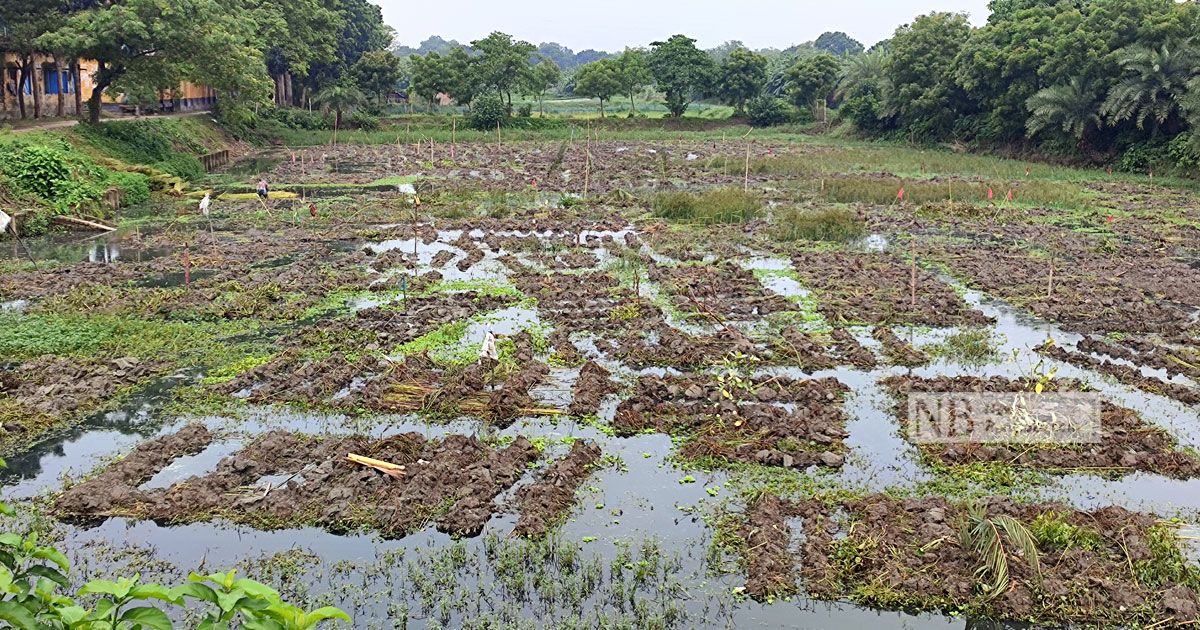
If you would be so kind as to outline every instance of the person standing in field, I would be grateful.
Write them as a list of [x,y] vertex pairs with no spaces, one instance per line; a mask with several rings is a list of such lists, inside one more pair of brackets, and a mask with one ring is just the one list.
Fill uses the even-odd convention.
[[268,210],[266,203],[269,195],[269,187],[267,181],[265,179],[260,179],[256,185],[256,192],[261,205],[263,206],[264,210]]

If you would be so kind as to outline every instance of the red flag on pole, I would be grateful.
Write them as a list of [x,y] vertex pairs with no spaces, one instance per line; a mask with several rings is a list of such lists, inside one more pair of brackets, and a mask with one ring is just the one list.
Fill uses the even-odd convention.
[[1115,222],[1115,217],[1112,215],[1108,215],[1106,219],[1107,223],[1111,223],[1110,224]]
[[1011,202],[1014,198],[1013,194],[1011,190],[1010,189],[1007,193],[1006,198],[1007,201]]
[[987,190],[987,200],[991,201],[994,197],[994,193],[992,188],[990,186]]
[[902,186],[898,191],[897,198],[899,201],[903,201],[904,199],[905,190]]

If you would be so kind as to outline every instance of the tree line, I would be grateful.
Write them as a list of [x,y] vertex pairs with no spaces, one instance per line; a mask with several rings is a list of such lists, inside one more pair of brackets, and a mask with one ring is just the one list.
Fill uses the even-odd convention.
[[[79,0],[5,0],[0,5],[0,49],[18,53],[20,60],[18,86],[28,80],[37,53],[52,53],[56,59],[76,60],[70,71],[79,85],[78,59],[93,60],[98,66],[92,77],[94,88],[87,103],[89,120],[99,122],[103,94],[112,93],[154,99],[188,81],[214,88],[224,109],[245,109],[271,104],[308,105],[318,93],[333,86],[376,93],[392,90],[400,76],[400,62],[387,51],[393,32],[383,22],[380,8],[366,0]],[[33,116],[43,115],[35,99]],[[24,99],[23,90],[18,90],[17,98]]]

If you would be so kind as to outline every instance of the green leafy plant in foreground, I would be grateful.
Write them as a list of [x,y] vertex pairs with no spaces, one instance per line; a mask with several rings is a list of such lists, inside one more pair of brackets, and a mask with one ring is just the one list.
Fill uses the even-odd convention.
[[[36,532],[26,536],[3,532],[0,536],[0,621],[20,630],[170,630],[175,626],[161,604],[192,609],[198,604],[207,605],[207,614],[196,627],[200,630],[224,630],[234,626],[254,630],[308,630],[329,619],[352,620],[343,610],[329,606],[307,611],[283,601],[278,592],[266,585],[253,580],[235,577],[234,571],[204,576],[192,573],[187,583],[174,587],[141,582],[140,574],[113,580],[100,579],[89,581],[73,598],[58,591],[70,587],[69,564],[66,556],[52,546],[39,545]],[[13,516],[15,511],[6,503],[0,501],[0,515]],[[89,609],[88,600],[95,602]]]

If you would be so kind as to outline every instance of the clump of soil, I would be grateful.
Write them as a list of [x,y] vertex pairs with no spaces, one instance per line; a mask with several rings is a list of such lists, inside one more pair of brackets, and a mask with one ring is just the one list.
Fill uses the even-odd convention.
[[914,367],[926,364],[929,360],[928,356],[917,350],[909,343],[901,339],[889,328],[878,327],[873,330],[873,337],[882,344],[885,356],[895,364],[908,367]]
[[[1092,337],[1085,337],[1076,344],[1076,348],[1081,352],[1106,355],[1139,365],[1143,365],[1163,370],[1171,377],[1182,374],[1200,383],[1200,345],[1196,349],[1185,347],[1170,349],[1149,341],[1138,339],[1132,336],[1125,336],[1118,343]],[[1191,339],[1183,342],[1190,343]]]
[[160,373],[164,367],[162,363],[127,357],[107,361],[72,359],[48,354],[7,369],[0,367],[0,419],[3,423],[0,434],[0,445],[29,440],[48,430],[65,424],[81,414],[97,409],[122,390],[142,383]]
[[779,337],[775,342],[775,351],[790,362],[807,370],[817,370],[830,369],[836,366],[837,362],[833,357],[829,356],[828,350],[812,336],[793,327],[788,327],[781,331]]
[[818,309],[827,320],[835,324],[845,322],[876,324],[924,324],[934,326],[990,323],[989,319],[978,311],[971,309],[953,289],[927,271],[918,270],[917,279],[916,304],[912,303],[911,266],[894,255],[885,253],[862,253],[835,251],[796,252],[792,255],[793,267],[806,285],[813,288],[820,296]]
[[1139,369],[1126,365],[1113,362],[1080,352],[1072,351],[1055,344],[1048,343],[1037,347],[1036,351],[1054,359],[1110,375],[1124,384],[1153,393],[1168,397],[1189,405],[1200,405],[1200,388],[1167,382],[1155,377],[1143,375]]
[[55,511],[61,514],[88,515],[108,513],[116,506],[127,505],[134,502],[138,493],[137,488],[180,457],[201,452],[211,444],[213,436],[204,425],[190,424],[174,433],[143,442],[123,458],[109,465],[98,475],[81,484],[70,487],[55,501]]
[[843,328],[835,328],[831,334],[835,355],[844,363],[863,369],[874,369],[877,365],[877,361],[873,353],[864,347],[853,335]]
[[571,415],[578,416],[597,415],[602,397],[620,391],[620,385],[611,379],[609,371],[593,361],[587,361],[582,367],[573,387],[573,399],[568,411]]
[[672,302],[678,311],[710,318],[742,320],[752,320],[773,313],[796,310],[796,304],[781,296],[767,293],[751,272],[727,262],[708,266],[680,266],[676,267],[653,265],[649,267],[649,276],[652,281],[662,284],[670,294]]
[[[1105,474],[1123,474],[1139,470],[1182,479],[1200,476],[1200,458],[1179,448],[1175,440],[1164,430],[1146,423],[1132,410],[1102,401],[1100,412],[1100,436],[1096,442],[1079,444],[1022,444],[986,443],[918,444],[922,454],[947,464],[959,465],[980,462],[992,462],[1066,472],[1089,471]],[[893,376],[882,381],[900,400],[899,410],[907,409],[906,398],[909,392],[986,392],[1034,395],[1034,383],[1024,379],[961,377],[922,378],[907,376]],[[1058,380],[1045,387],[1049,391],[1078,391],[1082,385],[1078,381]],[[911,428],[911,418],[901,410],[898,418],[906,431]]]
[[[969,245],[949,246],[943,256],[946,263],[958,273],[972,278],[976,285],[991,294],[1027,308],[1035,314],[1073,332],[1103,334],[1114,332],[1172,335],[1193,330],[1195,326],[1185,305],[1195,306],[1195,297],[1200,294],[1200,272],[1181,261],[1147,248],[1124,247],[1118,257],[1097,252],[1095,243],[1076,237],[1060,235],[1047,228],[1040,232],[1023,235],[1026,239],[1044,244],[1054,252],[1055,261],[1022,247],[1020,243],[973,242]],[[1015,239],[1021,236],[1015,226],[1005,230],[1007,238]],[[1055,270],[1052,284],[1050,280],[1051,264]]]
[[797,515],[794,503],[783,501],[777,495],[765,494],[754,500],[747,507],[743,534],[747,547],[747,573],[746,593],[757,600],[762,601],[772,597],[785,596],[797,592],[795,565],[797,560],[789,549],[791,529],[787,522],[788,518]]
[[[523,436],[502,448],[493,448],[470,436],[452,435],[440,440],[429,440],[414,432],[373,440],[359,436],[342,438],[310,436],[278,431],[265,434],[235,454],[223,459],[212,473],[186,479],[167,488],[142,491],[136,487],[183,453],[197,450],[210,439],[202,430],[190,427],[183,432],[144,445],[96,477],[70,489],[55,504],[53,510],[60,517],[86,521],[114,515],[135,516],[168,523],[196,522],[219,516],[264,528],[318,525],[336,532],[362,528],[375,528],[385,535],[398,538],[432,523],[441,531],[462,536],[477,535],[497,508],[495,497],[515,484],[538,455],[535,447]],[[398,478],[345,460],[350,452],[405,466],[406,472]],[[272,484],[259,481],[268,476],[287,476]]]
[[[612,424],[620,435],[631,435],[649,429],[668,434],[687,436],[689,440],[681,447],[681,454],[693,459],[711,458],[801,469],[811,465],[839,467],[844,463],[845,414],[841,408],[841,398],[848,388],[832,378],[814,380],[764,379],[722,384],[707,376],[664,378],[644,375],[638,382],[635,394],[620,404]],[[790,410],[779,403],[790,403]]]
[[814,501],[796,505],[805,536],[800,562],[807,591],[820,599],[850,599],[860,604],[889,608],[943,610],[1004,620],[1023,620],[1048,624],[1151,625],[1169,620],[1186,625],[1200,618],[1200,593],[1186,585],[1195,579],[1194,569],[1179,569],[1182,558],[1173,535],[1155,517],[1112,506],[1083,512],[1056,503],[1018,504],[1006,496],[978,500],[986,517],[1009,516],[1024,524],[1033,535],[1039,551],[1042,580],[1036,580],[1029,563],[1011,546],[1004,547],[1011,578],[998,595],[990,596],[979,589],[983,558],[960,542],[960,533],[968,522],[967,507],[940,497],[899,499],[878,494],[829,505]]
[[569,453],[546,468],[534,483],[519,488],[516,494],[520,515],[513,531],[515,535],[530,537],[542,536],[559,521],[574,502],[575,492],[592,471],[600,458],[601,450],[595,443],[578,440],[573,443]]

